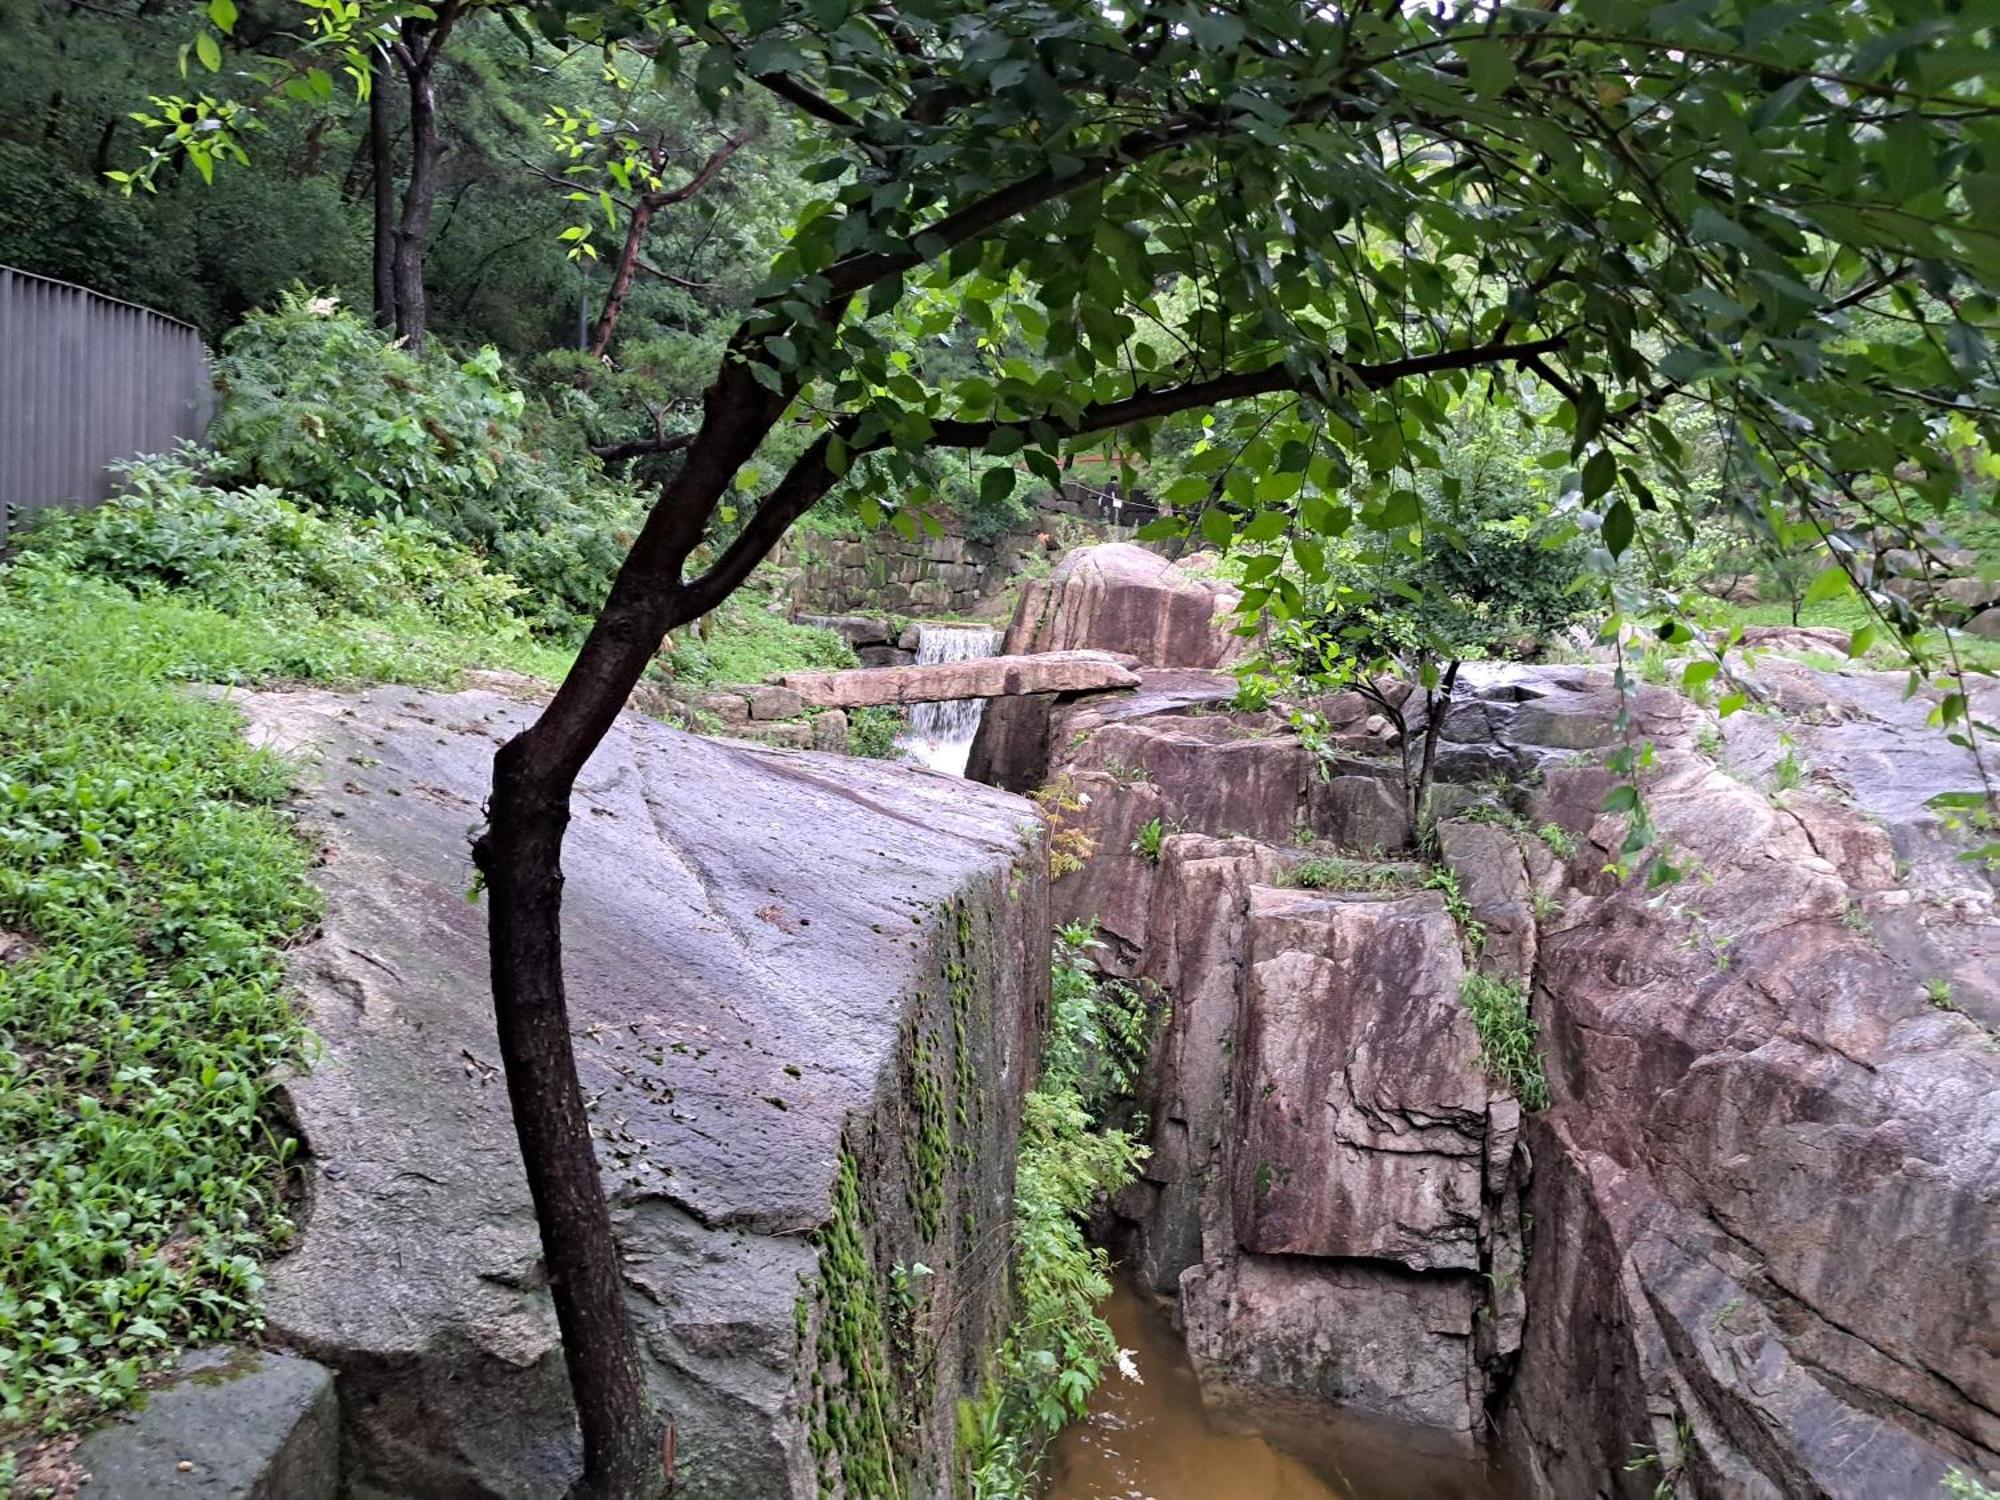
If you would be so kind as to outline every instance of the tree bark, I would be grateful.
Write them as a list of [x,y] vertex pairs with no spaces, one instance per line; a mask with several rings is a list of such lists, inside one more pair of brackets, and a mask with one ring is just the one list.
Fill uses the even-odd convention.
[[[575,782],[669,630],[707,612],[748,574],[790,522],[758,515],[710,571],[690,584],[682,574],[719,500],[791,399],[756,384],[739,338],[706,396],[703,421],[682,471],[654,505],[569,673],[541,717],[498,751],[486,828],[473,848],[489,897],[489,955],[499,1044],[522,1158],[532,1193],[584,1446],[585,1470],[571,1494],[578,1500],[639,1500],[665,1488],[665,1425],[647,1396],[620,1273],[617,1249],[574,1062],[561,952],[562,847]],[[831,482],[824,438],[773,493],[801,514]]]
[[392,258],[396,333],[411,351],[420,351],[427,335],[427,307],[424,283],[425,246],[436,194],[442,146],[437,123],[434,68],[441,32],[434,29],[425,40],[414,23],[406,23],[404,71],[409,93],[410,165],[393,239]]
[[560,952],[561,844],[569,818],[567,782],[531,732],[511,741],[496,758],[489,831],[476,853],[490,893],[489,942],[496,1019],[515,1126],[542,1238],[545,1263],[584,1440],[587,1467],[572,1495],[599,1500],[656,1493],[665,1481],[652,1457],[659,1451],[621,1281],[608,1205],[601,1184],[573,1051]]
[[389,76],[388,55],[378,52],[378,65],[370,82],[368,144],[372,175],[373,310],[376,327],[387,330],[397,325],[397,303],[394,270],[395,228],[394,154],[387,87]]
[[1460,663],[1455,660],[1449,664],[1436,691],[1427,694],[1421,762],[1414,791],[1412,815],[1414,832],[1421,846],[1427,832],[1430,795],[1434,779],[1437,748],[1452,699]]
[[592,359],[603,359],[607,353],[629,292],[654,210],[651,194],[645,194],[633,209],[605,303],[594,331],[589,351]]

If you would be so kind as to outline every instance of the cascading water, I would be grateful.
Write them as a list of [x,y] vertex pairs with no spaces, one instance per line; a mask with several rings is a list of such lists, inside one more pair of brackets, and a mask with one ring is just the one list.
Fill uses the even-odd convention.
[[[965,699],[911,705],[907,730],[899,741],[905,760],[962,776],[985,707],[982,699]],[[920,625],[916,660],[919,665],[976,659],[996,655],[1002,638],[999,631],[983,628]]]

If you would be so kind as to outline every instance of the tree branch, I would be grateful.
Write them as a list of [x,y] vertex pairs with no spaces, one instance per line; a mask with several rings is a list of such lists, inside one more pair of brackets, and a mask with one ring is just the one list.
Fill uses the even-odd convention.
[[656,209],[679,203],[695,196],[708,186],[735,154],[751,140],[754,131],[744,130],[724,141],[700,168],[681,185],[674,189],[645,194],[650,206]]
[[757,83],[776,96],[792,104],[808,115],[848,133],[858,133],[862,127],[861,121],[786,73],[752,75]]
[[[1317,395],[1316,384],[1279,364],[1255,372],[1237,372],[1205,380],[1146,390],[1116,401],[1095,403],[1081,408],[1072,419],[1048,415],[991,421],[941,421],[933,424],[932,444],[950,447],[983,447],[998,429],[1048,424],[1064,437],[1076,437],[1126,426],[1187,410],[1281,392]],[[1530,362],[1564,347],[1569,335],[1562,333],[1535,340],[1511,343],[1497,341],[1371,365],[1336,367],[1335,376],[1371,390],[1383,388],[1400,380],[1505,362]]]
[[693,431],[626,440],[618,443],[590,447],[590,452],[607,464],[630,458],[681,451],[692,443],[694,436]]
[[[825,433],[798,458],[713,566],[682,589],[690,618],[711,609],[738,587],[801,516],[826,495],[836,479],[828,458],[835,435],[848,443],[859,419],[850,416]],[[1131,398],[1084,407],[1074,419],[1039,418],[1010,421],[936,423],[930,442],[941,447],[982,447],[998,428],[1045,421],[1070,437],[1122,426],[1187,409],[1281,391],[1305,389],[1307,383],[1281,366],[1139,393]],[[1496,343],[1438,352],[1373,366],[1350,367],[1348,376],[1370,390],[1403,379],[1511,360],[1526,360],[1561,348],[1566,334],[1516,344]],[[853,450],[869,451],[887,444],[887,436]]]

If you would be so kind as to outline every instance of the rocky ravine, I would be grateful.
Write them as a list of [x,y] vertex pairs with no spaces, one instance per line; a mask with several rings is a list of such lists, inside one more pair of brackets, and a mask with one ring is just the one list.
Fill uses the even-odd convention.
[[[1606,871],[1624,825],[1601,814],[1618,700],[1604,668],[1493,669],[1462,690],[1444,729],[1441,854],[1460,895],[1418,887],[1392,863],[1407,838],[1380,725],[1352,698],[1326,702],[1333,752],[1322,765],[1275,716],[1229,712],[1230,679],[1203,670],[1223,643],[1133,624],[1147,598],[1104,599],[1106,573],[1083,564],[1098,616],[1123,620],[1117,645],[1181,638],[1131,694],[1045,703],[1046,721],[1027,737],[1000,723],[973,758],[1005,785],[1054,781],[1097,853],[1052,890],[1057,919],[1096,919],[1108,970],[1159,988],[1172,1007],[1144,1089],[1155,1151],[1144,1181],[1118,1205],[1131,1260],[1147,1284],[1177,1301],[1195,1363],[1218,1399],[1238,1388],[1311,1394],[1405,1425],[1405,1444],[1446,1454],[1498,1443],[1537,1496],[1840,1496],[1935,1496],[1946,1473],[2000,1470],[2000,1319],[1993,1254],[2000,1190],[2000,937],[1992,889],[1922,799],[1976,778],[1890,674],[1822,673],[1767,655],[1750,669],[1766,706],[1724,720],[1664,689],[1637,694],[1634,733],[1657,746],[1645,794],[1686,878],[1650,893]],[[1488,1077],[1458,988],[1468,966],[1527,986],[1540,1032],[1551,1105],[1529,1110]],[[1293,872],[1335,848],[1357,863],[1342,889],[1300,890]],[[1164,835],[1151,859],[1141,833],[1157,817]],[[1109,646],[1072,631],[1050,644]],[[1077,617],[1044,598],[1039,619]]]
[[[1048,980],[1045,864],[1033,811],[1017,799],[922,771],[699,739],[626,715],[585,772],[567,854],[567,967],[580,1056],[651,1378],[677,1425],[680,1494],[711,1497],[876,1495],[946,1491],[955,1409],[1005,1308],[1002,1264],[1021,1097],[1032,1072]],[[256,735],[314,760],[306,816],[326,832],[326,925],[295,962],[324,1055],[288,1092],[308,1156],[303,1240],[269,1272],[270,1335],[336,1372],[345,1485],[356,1495],[540,1497],[560,1493],[577,1462],[573,1418],[488,1015],[483,908],[468,902],[467,829],[478,820],[494,746],[527,721],[528,708],[488,691],[441,696],[386,688],[360,695],[260,694],[243,700]],[[894,1268],[921,1261],[934,1270],[906,1299],[889,1292]]]

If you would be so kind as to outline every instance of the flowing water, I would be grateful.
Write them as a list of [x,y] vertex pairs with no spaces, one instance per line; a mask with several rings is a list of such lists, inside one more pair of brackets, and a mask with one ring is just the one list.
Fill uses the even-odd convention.
[[[962,776],[972,743],[983,713],[984,699],[967,699],[911,705],[908,728],[898,741],[905,760]],[[999,631],[984,628],[919,625],[917,665],[987,658],[997,653],[1002,638]]]
[[1122,1346],[1132,1351],[1142,1384],[1111,1373],[1094,1396],[1088,1420],[1071,1425],[1056,1441],[1045,1500],[1511,1500],[1516,1492],[1503,1475],[1479,1459],[1440,1450],[1437,1433],[1349,1416],[1321,1402],[1253,1399],[1206,1403],[1177,1333],[1156,1305],[1121,1284],[1102,1310]]

